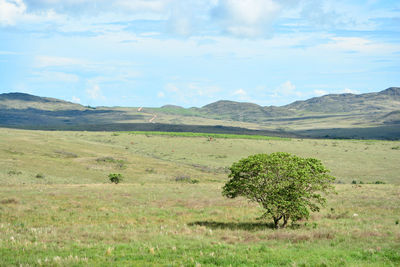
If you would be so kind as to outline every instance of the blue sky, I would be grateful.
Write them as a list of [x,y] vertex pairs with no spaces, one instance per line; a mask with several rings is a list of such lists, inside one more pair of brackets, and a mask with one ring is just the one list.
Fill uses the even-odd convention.
[[0,0],[0,93],[19,92],[59,98],[91,106],[160,106],[166,104],[174,104],[187,107],[200,106],[223,99],[256,103],[262,105],[284,105],[296,100],[332,93],[362,93],[379,91],[391,86],[400,86],[400,1],[394,0],[194,0]]

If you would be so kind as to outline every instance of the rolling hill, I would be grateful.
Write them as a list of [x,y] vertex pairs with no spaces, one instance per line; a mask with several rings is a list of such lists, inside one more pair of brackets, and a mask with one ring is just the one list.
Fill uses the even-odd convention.
[[[230,133],[258,131],[264,131],[272,135],[291,135],[310,137],[400,139],[400,87],[392,87],[382,91],[363,94],[331,94],[302,101],[297,101],[287,105],[278,107],[272,106],[262,106],[252,103],[246,103],[223,100],[212,103],[199,108],[183,108],[179,106],[168,105],[158,108],[144,108],[138,112],[138,108],[110,107],[88,107],[57,99],[37,96],[21,93],[14,93],[0,94],[0,126],[36,129],[117,130],[121,129],[128,130],[154,129],[188,131],[194,131],[204,129],[214,132],[225,132]],[[156,123],[149,124],[149,120],[157,114]]]

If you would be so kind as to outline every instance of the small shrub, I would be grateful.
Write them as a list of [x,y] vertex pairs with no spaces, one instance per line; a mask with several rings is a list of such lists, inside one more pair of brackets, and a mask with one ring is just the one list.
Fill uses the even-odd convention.
[[8,175],[11,175],[9,176],[14,175],[19,175],[23,173],[20,171],[11,170],[8,172]]
[[177,182],[184,182],[188,183],[195,184],[199,183],[199,180],[195,179],[192,179],[188,176],[184,175],[180,175],[175,178],[176,183]]
[[359,181],[359,184],[364,184],[364,182],[363,181]]
[[333,212],[331,208],[331,213],[327,214],[326,217],[326,218],[335,220],[339,219],[343,219],[351,217],[350,216],[348,211],[345,211],[337,213],[333,210]]
[[392,147],[391,149],[396,150],[400,150],[400,146],[394,146],[396,147]]
[[377,180],[379,181],[375,181],[374,184],[387,184],[385,182],[381,181]]
[[108,177],[111,183],[117,184],[121,182],[123,180],[122,178],[122,174],[116,173],[112,173],[108,175]]
[[396,220],[395,223],[397,225],[399,225],[399,220]]
[[42,179],[46,178],[45,177],[45,175],[41,173],[39,173],[35,175],[35,178]]
[[0,201],[1,204],[17,204],[19,203],[18,200],[17,200],[14,198],[7,198],[9,199],[4,199]]
[[97,163],[109,163],[116,164],[116,167],[120,169],[124,169],[126,167],[125,165],[125,161],[123,160],[113,159],[115,158],[111,157],[107,156],[109,157],[101,157],[96,159]]
[[120,134],[115,132],[111,135],[114,136],[119,136]]
[[112,157],[99,157],[101,158],[97,158],[96,161],[99,163],[114,163],[117,161]]
[[354,180],[350,183],[355,184],[357,184],[357,182],[358,181]]
[[148,173],[155,173],[155,172],[154,168],[147,168],[145,171]]

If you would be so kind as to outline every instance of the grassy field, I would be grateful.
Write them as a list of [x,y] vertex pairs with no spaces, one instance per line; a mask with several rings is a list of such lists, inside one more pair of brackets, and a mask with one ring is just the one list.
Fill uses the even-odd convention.
[[[254,135],[250,135],[228,134],[216,134],[208,133],[186,132],[167,132],[147,131],[131,131],[133,132],[128,132],[129,134],[140,135],[140,134],[148,136],[160,135],[164,136],[177,137],[205,137],[211,139],[209,140],[210,142],[212,138],[235,139],[243,139],[266,140],[290,140],[289,138],[275,137],[268,136]],[[114,136],[118,136],[118,133],[115,133]]]
[[[177,136],[133,133],[87,132],[55,132],[0,129],[0,266],[84,266],[88,265],[165,266],[278,266],[398,266],[400,262],[400,163],[400,142],[384,141],[273,139],[266,140],[219,138],[210,139],[206,136]],[[275,151],[283,151],[321,159],[341,184],[336,185],[337,195],[329,196],[328,205],[319,213],[315,213],[309,221],[303,221],[287,229],[273,230],[268,221],[260,221],[261,208],[242,199],[229,200],[221,197],[221,188],[227,179],[227,167],[239,159],[255,153],[269,153]],[[108,173],[122,173],[125,180],[119,185],[110,184],[107,180]],[[381,180],[387,184],[365,184]],[[358,181],[356,185],[350,183],[354,180]]]

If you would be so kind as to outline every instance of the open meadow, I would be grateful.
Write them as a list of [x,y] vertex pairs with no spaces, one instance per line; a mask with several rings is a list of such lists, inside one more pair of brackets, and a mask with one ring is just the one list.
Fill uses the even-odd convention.
[[[311,266],[400,266],[400,141],[297,139],[254,137],[242,138],[238,136],[195,134],[174,135],[130,132],[36,131],[4,129],[0,130],[0,266],[85,266],[89,265],[148,266]],[[233,162],[256,153],[269,153],[278,151],[287,152],[300,156],[320,159],[336,178],[336,194],[328,196],[327,206],[306,221],[301,221],[285,229],[274,230],[269,221],[256,219],[262,214],[262,208],[242,198],[232,200],[221,197],[221,189],[228,178],[228,168]],[[122,173],[124,180],[119,184],[111,184],[107,177],[111,173]]]

